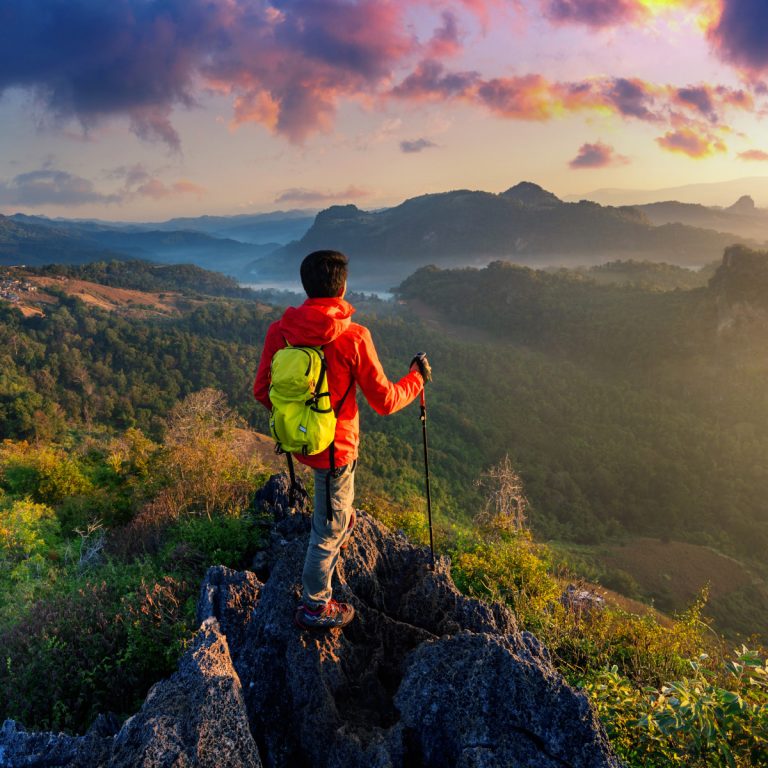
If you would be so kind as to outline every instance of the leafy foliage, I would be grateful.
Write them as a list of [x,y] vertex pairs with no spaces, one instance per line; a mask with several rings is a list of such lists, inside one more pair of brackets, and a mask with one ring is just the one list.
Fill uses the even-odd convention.
[[631,766],[665,766],[676,765],[706,768],[760,767],[768,765],[768,664],[756,653],[743,645],[725,664],[719,677],[706,670],[698,660],[689,662],[689,675],[656,689],[649,686],[640,690],[614,666],[602,671],[587,683],[585,688],[604,723],[615,750]]

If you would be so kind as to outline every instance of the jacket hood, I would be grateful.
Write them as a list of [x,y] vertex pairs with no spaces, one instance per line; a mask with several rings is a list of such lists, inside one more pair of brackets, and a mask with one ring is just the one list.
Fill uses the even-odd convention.
[[300,345],[319,346],[332,342],[348,329],[351,323],[351,317],[355,310],[353,306],[341,298],[309,298],[300,307],[288,307],[280,321],[280,329],[286,341],[292,345]]

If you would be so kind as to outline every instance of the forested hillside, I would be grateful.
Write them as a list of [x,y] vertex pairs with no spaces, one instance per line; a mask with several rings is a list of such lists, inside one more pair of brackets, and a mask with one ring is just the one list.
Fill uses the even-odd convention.
[[[706,762],[706,741],[694,748],[685,720],[673,736],[646,738],[631,718],[671,711],[658,686],[672,678],[712,687],[712,696],[754,695],[722,672],[725,657],[702,616],[715,615],[717,629],[732,636],[767,632],[768,594],[758,577],[767,535],[762,503],[768,482],[760,460],[766,450],[762,298],[768,255],[732,250],[708,287],[687,291],[598,282],[581,273],[543,273],[497,263],[483,270],[421,270],[400,288],[407,303],[359,318],[369,326],[390,378],[401,376],[415,350],[428,350],[436,378],[427,391],[437,548],[452,557],[455,582],[468,594],[503,600],[515,609],[519,625],[539,634],[570,681],[586,687],[619,748],[637,761],[688,750]],[[265,329],[283,310],[259,303],[229,281],[189,267],[106,264],[48,269],[45,273],[151,291],[174,291],[176,314],[163,316],[151,307],[102,310],[54,288],[40,315],[26,318],[10,304],[0,303],[0,560],[0,642],[7,651],[0,682],[5,702],[0,713],[34,726],[83,731],[99,711],[130,713],[151,683],[171,670],[195,626],[190,606],[204,568],[213,562],[257,568],[254,552],[265,545],[265,528],[250,500],[267,473],[261,453],[246,427],[266,430],[266,415],[250,394]],[[358,504],[419,541],[425,541],[421,429],[416,406],[383,420],[361,402],[363,431]],[[689,543],[698,557],[708,545],[752,563],[755,575],[733,560],[735,587],[711,591],[711,601],[656,593],[629,577],[630,553],[598,567],[585,553],[646,540]],[[632,597],[655,597],[660,608],[687,610],[672,622],[633,602],[602,610],[587,620],[563,607],[560,595],[568,580],[579,576],[602,582]],[[521,521],[510,526],[487,505],[502,483],[514,488]],[[615,272],[652,279],[659,269],[616,265]],[[708,667],[688,680],[690,660],[706,650]],[[751,755],[752,730],[727,742]],[[761,658],[743,649],[737,663],[757,667]],[[453,335],[433,319],[448,314]],[[559,540],[551,549],[535,543],[534,538]],[[656,686],[658,701],[639,692]],[[432,320],[423,320],[422,307],[432,307]],[[694,596],[706,585],[689,580]]]

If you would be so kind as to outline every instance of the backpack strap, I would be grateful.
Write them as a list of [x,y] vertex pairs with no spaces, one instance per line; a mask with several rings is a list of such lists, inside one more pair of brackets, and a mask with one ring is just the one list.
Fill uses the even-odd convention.
[[297,491],[298,489],[296,481],[295,470],[292,455],[290,452],[285,452],[289,471],[290,480],[289,499],[289,503],[291,507],[295,506],[297,498]]

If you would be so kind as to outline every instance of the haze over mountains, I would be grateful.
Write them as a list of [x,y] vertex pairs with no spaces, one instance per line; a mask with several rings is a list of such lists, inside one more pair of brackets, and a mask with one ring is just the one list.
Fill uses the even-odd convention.
[[355,264],[351,286],[357,289],[387,289],[420,267],[431,263],[444,267],[486,264],[499,258],[534,266],[591,265],[619,259],[644,260],[696,267],[719,260],[725,248],[737,242],[756,246],[768,240],[768,210],[758,209],[747,195],[727,209],[671,201],[625,207],[604,206],[590,201],[566,202],[531,182],[522,182],[499,194],[462,190],[420,196],[383,211],[367,212],[353,205],[333,206],[313,216],[306,210],[251,215],[174,219],[161,223],[124,223],[56,219],[19,214],[0,218],[0,264],[82,263],[96,260],[141,258],[166,263],[187,262],[226,273],[246,282],[294,280],[302,257],[315,248],[337,248],[348,254]]
[[576,195],[566,195],[563,199],[570,202],[576,202],[582,199],[588,199],[604,205],[641,205],[659,201],[674,200],[686,203],[693,203],[716,207],[726,207],[743,195],[752,196],[760,206],[768,202],[768,176],[753,176],[738,178],[720,182],[695,183],[678,186],[653,189],[602,188]]

